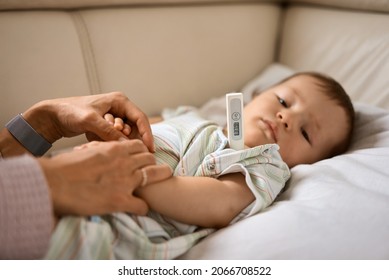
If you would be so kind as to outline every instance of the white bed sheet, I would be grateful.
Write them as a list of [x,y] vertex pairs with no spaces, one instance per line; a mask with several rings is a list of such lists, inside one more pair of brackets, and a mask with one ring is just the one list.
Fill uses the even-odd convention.
[[345,154],[310,165],[299,165],[292,169],[292,176],[285,190],[271,207],[255,216],[218,231],[199,243],[181,258],[186,259],[389,259],[389,112],[383,109],[356,103],[357,118],[353,141],[349,151]]

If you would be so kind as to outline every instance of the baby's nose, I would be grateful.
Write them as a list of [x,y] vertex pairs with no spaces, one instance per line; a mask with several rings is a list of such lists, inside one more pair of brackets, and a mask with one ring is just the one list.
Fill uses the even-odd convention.
[[277,115],[277,117],[281,123],[282,123],[285,128],[289,128],[290,126],[289,121],[290,123],[290,118],[286,113],[278,112]]

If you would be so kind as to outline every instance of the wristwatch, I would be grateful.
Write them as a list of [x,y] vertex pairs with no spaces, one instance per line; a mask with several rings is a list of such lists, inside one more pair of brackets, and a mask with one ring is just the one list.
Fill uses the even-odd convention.
[[19,114],[16,116],[6,124],[6,127],[16,140],[35,156],[41,156],[47,152],[53,145],[43,137],[23,118],[22,114]]

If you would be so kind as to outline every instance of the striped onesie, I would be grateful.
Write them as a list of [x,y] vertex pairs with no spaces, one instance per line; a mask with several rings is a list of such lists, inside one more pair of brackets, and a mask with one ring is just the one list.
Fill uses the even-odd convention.
[[[269,144],[238,151],[228,148],[228,142],[223,132],[223,128],[209,121],[205,120],[193,109],[189,107],[180,107],[173,115],[164,121],[152,126],[156,150],[155,155],[158,163],[168,164],[174,171],[173,176],[204,176],[216,178],[225,174],[240,172],[245,176],[247,186],[255,196],[255,200],[242,211],[231,223],[232,224],[244,218],[254,215],[271,204],[284,186],[290,175],[290,171],[279,155],[277,144]],[[175,258],[184,253],[202,238],[213,232],[215,229],[205,229],[175,221],[151,210],[147,216],[139,216],[122,213],[117,213],[105,216],[93,221],[79,217],[67,217],[62,219],[55,230],[51,242],[51,246],[46,258],[115,259],[170,259]]]

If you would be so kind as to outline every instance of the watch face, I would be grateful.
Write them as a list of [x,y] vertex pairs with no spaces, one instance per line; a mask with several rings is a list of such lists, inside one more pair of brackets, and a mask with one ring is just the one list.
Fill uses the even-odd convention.
[[6,127],[16,140],[22,144],[29,152],[36,156],[41,156],[48,150],[53,146],[47,140],[34,130],[34,128],[29,125],[22,116],[23,115],[19,114],[6,124]]

